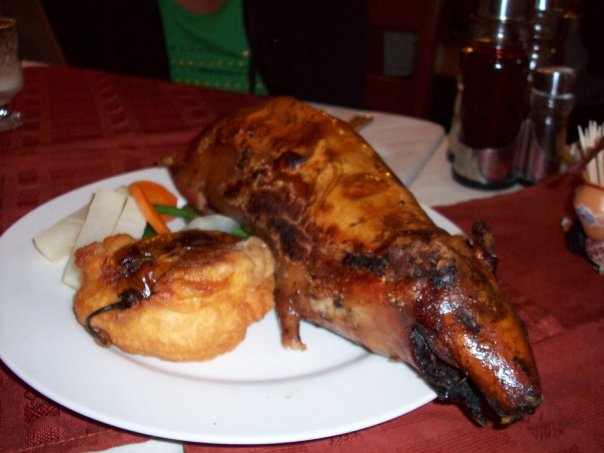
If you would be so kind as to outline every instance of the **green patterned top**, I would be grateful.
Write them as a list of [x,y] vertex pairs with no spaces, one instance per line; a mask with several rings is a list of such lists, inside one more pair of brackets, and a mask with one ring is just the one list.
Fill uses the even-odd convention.
[[[174,82],[238,92],[249,92],[248,75],[250,60],[250,53],[243,21],[241,0],[226,0],[221,8],[211,14],[203,15],[194,14],[178,5],[172,0],[158,0],[163,24],[170,67],[171,78]],[[259,75],[256,75],[255,94],[267,94]]]

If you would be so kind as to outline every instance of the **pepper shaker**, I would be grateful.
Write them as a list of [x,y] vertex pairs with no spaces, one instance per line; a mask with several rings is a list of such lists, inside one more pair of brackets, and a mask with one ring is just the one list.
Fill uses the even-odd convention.
[[568,124],[568,118],[574,103],[574,96],[573,92],[576,75],[575,70],[569,67],[557,66],[537,68],[532,76],[532,85],[530,97],[531,110],[527,121],[528,129],[525,147],[517,157],[517,166],[516,173],[521,182],[531,184],[540,182],[547,177],[559,172],[561,159],[567,145],[566,141]]

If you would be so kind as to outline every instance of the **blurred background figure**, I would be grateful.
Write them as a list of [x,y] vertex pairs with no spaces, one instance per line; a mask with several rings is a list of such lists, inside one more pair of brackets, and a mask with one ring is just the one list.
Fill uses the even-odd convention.
[[[419,33],[402,33],[392,29],[394,21],[378,27],[370,12],[375,10],[412,11],[410,0],[37,0],[0,0],[0,13],[18,18],[20,37],[20,52],[23,59],[84,67],[216,88],[275,95],[287,94],[307,100],[369,109],[367,82],[376,67],[384,75],[404,79],[412,75],[418,56],[408,43],[418,42]],[[567,0],[576,15],[565,51],[565,64],[577,69],[576,102],[570,119],[569,139],[576,139],[576,126],[589,120],[604,121],[604,41],[599,34],[604,18],[604,0]],[[433,70],[428,76],[430,87],[428,112],[419,114],[408,108],[409,101],[401,102],[394,108],[384,110],[424,117],[449,128],[453,110],[461,49],[469,32],[470,17],[480,0],[440,0],[439,21],[431,28],[436,36],[436,49],[432,49]],[[425,0],[426,4],[433,4],[435,0]]]
[[39,0],[0,0],[0,16],[11,17],[17,21],[17,25],[19,37],[19,54],[22,59],[50,64],[65,64],[66,60],[42,5]]
[[571,114],[569,130],[569,141],[574,141],[578,138],[577,126],[586,127],[590,121],[595,121],[599,124],[604,123],[604,38],[602,34],[602,24],[604,24],[604,0],[570,0],[569,2],[576,13],[576,19],[571,26],[571,30],[565,51],[565,64],[577,69],[577,79],[575,85],[575,106]]
[[309,0],[292,2],[276,0],[41,0],[69,64],[228,90],[275,95],[287,94],[306,100],[353,106],[362,106],[364,97],[364,73],[366,61],[366,5],[364,0]]

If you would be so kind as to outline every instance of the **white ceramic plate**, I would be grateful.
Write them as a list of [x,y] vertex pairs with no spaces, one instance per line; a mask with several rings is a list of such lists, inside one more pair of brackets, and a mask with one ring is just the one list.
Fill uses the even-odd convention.
[[[137,179],[151,179],[173,187],[167,172],[162,169],[147,169],[107,179],[70,192],[39,207],[14,224],[0,239],[0,358],[24,381],[50,399],[80,414],[111,425],[144,434],[175,440],[224,444],[271,444],[314,439],[350,432],[378,424],[406,413],[432,400],[435,394],[409,367],[370,353],[323,329],[303,324],[301,333],[308,349],[304,352],[283,350],[276,318],[272,311],[262,321],[251,326],[244,342],[234,351],[206,363],[174,363],[122,353],[116,348],[100,348],[76,321],[72,308],[73,291],[60,282],[64,262],[53,264],[44,259],[33,246],[32,237],[59,219],[85,205],[97,187],[114,188]],[[434,211],[426,209],[436,223],[452,232],[459,232],[456,226]]]

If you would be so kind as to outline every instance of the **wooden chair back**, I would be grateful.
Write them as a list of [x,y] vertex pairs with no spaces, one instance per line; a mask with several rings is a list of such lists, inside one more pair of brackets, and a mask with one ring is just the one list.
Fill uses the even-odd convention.
[[[366,92],[366,104],[369,109],[391,112],[426,118],[429,113],[437,50],[437,40],[439,21],[444,0],[368,0],[369,30],[369,51]],[[388,40],[395,41],[402,36],[410,37],[415,49],[411,53],[411,74],[396,74],[387,68],[387,61],[400,56],[391,54],[392,45],[388,45]],[[406,55],[400,55],[403,60]]]

